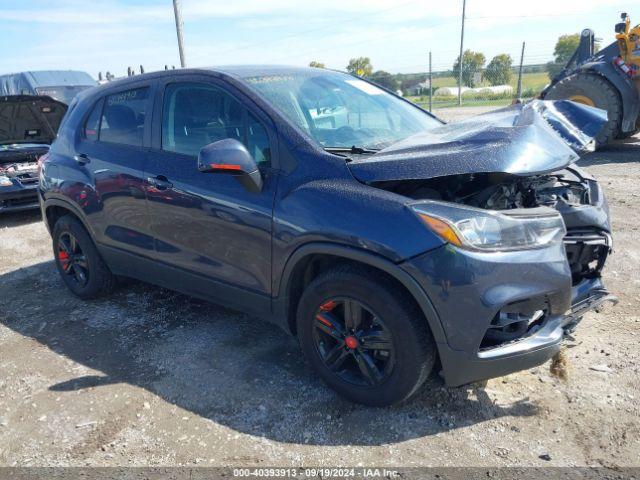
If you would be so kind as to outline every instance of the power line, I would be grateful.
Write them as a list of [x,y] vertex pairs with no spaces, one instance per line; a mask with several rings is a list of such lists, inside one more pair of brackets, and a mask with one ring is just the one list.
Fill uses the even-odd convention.
[[240,51],[250,49],[257,47],[262,47],[266,44],[278,43],[284,40],[291,39],[301,36],[307,36],[311,33],[327,31],[325,29],[341,25],[353,23],[354,21],[388,12],[415,3],[420,0],[411,0],[392,7],[347,18],[337,22],[332,22],[327,25],[313,29],[308,29],[301,33],[288,34],[283,36],[264,40],[258,43],[247,44],[242,46],[227,50],[225,50],[225,53]]
[[[346,43],[342,42],[338,45],[331,47],[325,47],[297,54],[293,56],[289,55],[281,55],[274,58],[272,56],[271,61],[278,61],[281,59],[297,59],[312,54],[328,51],[339,49],[344,49],[342,48],[366,43],[370,43],[372,40],[368,38],[360,41]],[[396,32],[390,32],[389,34],[383,35],[379,35],[376,40],[388,38],[397,36],[399,34]],[[448,22],[451,23],[458,23],[456,22]]]

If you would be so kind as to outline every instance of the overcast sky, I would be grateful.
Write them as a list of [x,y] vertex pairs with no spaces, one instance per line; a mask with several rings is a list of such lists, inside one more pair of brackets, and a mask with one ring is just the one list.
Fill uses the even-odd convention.
[[[329,67],[343,70],[351,56],[369,56],[375,68],[395,72],[426,71],[429,49],[433,52],[434,71],[450,68],[459,49],[462,0],[182,0],[187,66],[237,64],[277,64],[306,65],[312,60],[322,61]],[[33,0],[0,0],[0,73],[46,69],[70,69],[85,70],[94,76],[107,70],[122,76],[128,66],[144,65],[148,71],[179,63],[171,0]],[[576,33],[589,26],[607,44],[614,39],[614,27],[620,12],[634,5],[639,8],[628,12],[635,23],[640,23],[640,5],[636,2],[609,0],[538,0],[532,1],[468,0],[465,47],[481,51],[490,59],[494,54],[507,53],[518,59],[522,41],[527,41],[525,64],[543,63],[551,59],[555,41],[562,33]]]

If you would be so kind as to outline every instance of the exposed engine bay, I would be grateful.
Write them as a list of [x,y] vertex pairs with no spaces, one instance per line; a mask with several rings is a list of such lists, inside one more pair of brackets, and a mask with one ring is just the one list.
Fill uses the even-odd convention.
[[38,159],[48,151],[49,146],[45,144],[11,144],[9,145],[0,145],[0,213],[8,211],[34,209],[38,208],[39,204],[37,190],[39,179]]
[[567,229],[565,244],[574,284],[580,283],[581,279],[599,277],[611,247],[610,225],[596,214],[602,210],[602,199],[598,183],[575,166],[545,175],[520,176],[503,173],[476,173],[439,177],[429,179],[376,182],[371,185],[417,200],[436,200],[462,204],[489,210],[503,210],[523,208],[550,207],[559,211],[564,218]]
[[4,150],[0,153],[0,176],[17,179],[22,183],[30,183],[30,181],[37,182],[38,178],[38,159],[46,150],[41,146],[37,146],[33,148],[24,148],[18,151]]
[[4,164],[0,164],[0,175],[6,176],[10,178],[18,178],[22,179],[33,178],[37,178],[38,167],[37,162],[25,162]]
[[563,171],[554,174],[529,177],[522,177],[501,173],[477,174],[469,174],[423,180],[388,182],[379,182],[376,186],[418,200],[431,199],[459,203],[486,209],[501,210],[519,208],[532,208],[542,206],[556,207],[559,203],[570,205],[590,204],[588,187],[578,181],[567,179]]

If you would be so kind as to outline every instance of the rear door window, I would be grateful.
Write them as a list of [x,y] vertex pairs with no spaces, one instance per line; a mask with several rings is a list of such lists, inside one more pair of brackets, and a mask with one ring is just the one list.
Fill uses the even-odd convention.
[[143,146],[145,118],[149,107],[149,87],[144,87],[124,91],[107,96],[105,102],[100,124],[99,135],[100,141],[139,147]]

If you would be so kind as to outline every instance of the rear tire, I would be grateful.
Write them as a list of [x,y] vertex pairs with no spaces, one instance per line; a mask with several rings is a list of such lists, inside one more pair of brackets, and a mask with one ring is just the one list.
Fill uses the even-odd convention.
[[[382,282],[380,273],[364,268],[347,266],[336,268],[321,275],[309,284],[303,293],[297,309],[297,331],[302,349],[308,361],[324,381],[341,395],[354,402],[372,406],[387,406],[406,400],[418,391],[433,369],[437,354],[435,343],[422,313],[407,292],[388,281]],[[318,314],[335,322],[343,334],[342,343],[326,333],[326,325],[318,324]],[[349,329],[352,324],[347,319],[355,309],[354,304],[362,307],[357,328]],[[343,360],[337,367],[331,356],[334,349]]]
[[546,94],[545,99],[551,100],[570,99],[574,97],[582,97],[590,100],[595,107],[606,110],[608,114],[608,121],[596,138],[596,146],[604,146],[620,136],[622,117],[622,103],[617,90],[609,81],[597,74],[580,72],[569,76],[556,83]]
[[52,236],[54,254],[56,266],[65,285],[77,296],[83,299],[92,299],[106,293],[110,293],[114,288],[117,281],[115,276],[110,271],[99,254],[90,236],[81,223],[70,214],[62,217],[55,223]]

